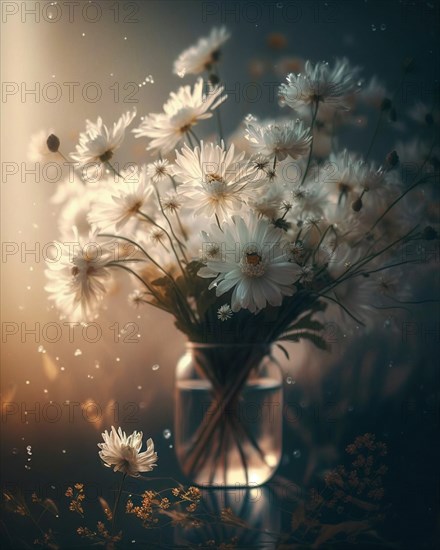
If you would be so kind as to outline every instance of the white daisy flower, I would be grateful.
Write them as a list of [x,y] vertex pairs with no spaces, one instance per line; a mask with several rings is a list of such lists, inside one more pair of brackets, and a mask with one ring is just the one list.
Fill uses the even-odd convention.
[[295,110],[306,105],[311,105],[319,103],[327,103],[339,108],[346,108],[347,101],[347,97],[358,89],[356,81],[358,75],[359,69],[351,66],[346,58],[336,60],[335,64],[332,68],[327,62],[319,62],[313,65],[307,60],[303,73],[295,74],[292,73],[287,76],[287,84],[281,84],[279,90],[279,99],[281,105],[287,105]]
[[164,210],[173,213],[177,212],[182,206],[183,202],[181,197],[177,193],[173,192],[167,192],[161,199],[162,206]]
[[299,120],[263,125],[252,123],[247,124],[245,136],[251,143],[253,147],[260,154],[273,157],[274,155],[279,162],[285,159],[289,156],[294,160],[306,155],[309,151],[312,138],[310,134],[309,129],[305,127],[303,122]]
[[62,238],[70,234],[73,226],[77,228],[79,235],[87,236],[92,229],[92,227],[88,219],[90,211],[91,203],[95,195],[95,192],[89,190],[89,192],[85,192],[81,195],[76,197],[72,197],[64,206],[60,213],[58,220],[58,227]]
[[94,226],[102,230],[110,227],[118,231],[130,221],[137,217],[139,211],[150,211],[152,202],[151,197],[153,190],[146,172],[146,167],[145,165],[124,177],[124,181],[116,183],[100,191],[92,205],[88,220]]
[[233,312],[229,304],[226,303],[219,308],[217,312],[217,318],[221,321],[223,322],[228,320],[233,317]]
[[154,449],[153,439],[149,438],[146,443],[147,447],[145,452],[141,452],[143,433],[135,431],[129,436],[119,428],[117,430],[112,426],[109,434],[106,429],[102,436],[105,443],[98,443],[100,457],[106,467],[112,467],[115,472],[119,471],[126,475],[138,478],[141,472],[151,472],[156,465],[158,457]]
[[223,92],[223,86],[210,87],[208,95],[203,93],[204,83],[200,77],[195,84],[192,92],[190,86],[180,87],[177,93],[171,93],[169,100],[163,105],[164,113],[147,115],[139,127],[133,130],[136,137],[146,137],[153,138],[146,150],[153,150],[165,154],[173,150],[186,134],[201,120],[212,118],[212,111],[220,105],[227,97]]
[[154,244],[163,244],[165,243],[167,238],[166,233],[162,229],[157,227],[153,227],[149,232],[149,236],[151,240]]
[[259,216],[263,216],[271,220],[277,219],[282,209],[287,203],[286,199],[287,197],[287,191],[285,187],[278,183],[274,183],[264,188],[263,192],[248,200],[249,205]]
[[129,126],[136,115],[136,108],[131,112],[128,111],[121,116],[118,121],[113,124],[113,128],[109,129],[103,122],[102,118],[98,117],[96,124],[88,120],[86,122],[86,131],[80,134],[79,143],[76,147],[76,151],[70,154],[71,158],[83,166],[89,163],[102,163],[108,161],[112,158],[114,151],[120,147],[124,139],[126,128]]
[[170,178],[172,175],[171,171],[172,167],[167,159],[161,159],[147,165],[147,175],[152,179],[153,183],[157,183],[167,178]]
[[73,321],[86,321],[96,318],[98,309],[108,289],[108,285],[111,274],[108,265],[114,258],[114,252],[109,243],[98,243],[97,234],[92,232],[86,237],[80,236],[75,228],[73,238],[70,242],[53,242],[57,252],[57,258],[47,261],[47,268],[45,273],[49,281],[44,288],[50,294],[49,299],[53,300],[63,315]]
[[291,199],[292,203],[291,216],[295,219],[302,219],[311,217],[316,218],[322,218],[330,190],[325,184],[319,181],[315,181],[312,174],[311,177],[306,179],[302,185],[298,185],[291,189]]
[[209,234],[202,233],[205,242],[218,244],[221,248],[221,259],[208,259],[205,267],[198,271],[199,276],[206,278],[215,278],[208,288],[216,288],[216,295],[220,296],[233,289],[231,300],[231,308],[234,313],[242,308],[256,313],[268,305],[280,306],[284,296],[292,296],[296,290],[294,284],[298,279],[301,273],[301,267],[294,263],[287,261],[280,242],[282,232],[265,220],[252,218],[247,223],[242,217],[232,216],[232,222],[223,224],[221,229],[212,224]]
[[187,74],[198,74],[206,70],[209,71],[219,58],[220,48],[231,36],[224,26],[220,28],[214,27],[209,36],[199,39],[197,44],[182,52],[174,64],[174,73],[182,78]]
[[248,197],[250,191],[248,187],[255,183],[256,168],[244,159],[245,153],[236,154],[233,144],[226,150],[223,142],[221,146],[202,142],[201,147],[197,147],[193,150],[186,146],[180,152],[176,152],[175,176],[183,183],[179,187],[179,193],[188,200],[195,216],[203,214],[208,217],[216,215],[220,218],[229,218],[232,211],[240,210],[244,198]]

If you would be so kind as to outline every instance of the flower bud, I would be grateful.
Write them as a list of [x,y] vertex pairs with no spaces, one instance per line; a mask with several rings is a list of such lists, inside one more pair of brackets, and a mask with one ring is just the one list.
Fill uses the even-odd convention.
[[359,198],[354,201],[353,201],[351,206],[352,208],[355,212],[359,212],[362,208],[363,204],[361,197],[359,197]]
[[58,152],[60,144],[60,141],[58,137],[53,134],[51,134],[47,139],[46,143],[49,150],[49,151],[54,152]]

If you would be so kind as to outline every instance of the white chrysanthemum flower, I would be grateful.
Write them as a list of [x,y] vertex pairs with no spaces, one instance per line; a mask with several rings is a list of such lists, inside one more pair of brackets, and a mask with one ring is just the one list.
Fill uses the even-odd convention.
[[233,317],[233,312],[229,304],[226,303],[219,308],[217,312],[217,318],[221,321],[223,322],[228,320]]
[[277,182],[266,182],[261,192],[248,200],[249,206],[260,216],[266,217],[270,220],[274,220],[278,218],[280,213],[290,210],[290,203],[288,195],[288,191],[285,186]]
[[53,129],[47,130],[49,131],[43,130],[37,132],[31,136],[30,141],[28,147],[27,156],[30,161],[35,162],[42,162],[46,163],[51,161],[58,157],[59,159],[58,153],[53,151],[49,150],[47,143],[48,137],[54,133]]
[[221,229],[212,224],[209,234],[203,232],[202,234],[206,243],[219,244],[221,251],[221,258],[207,259],[206,266],[199,271],[199,276],[215,279],[208,288],[215,288],[218,297],[233,289],[231,300],[231,309],[235,312],[243,308],[256,313],[268,305],[280,306],[284,296],[292,296],[296,290],[294,284],[298,279],[301,273],[301,268],[296,264],[287,260],[281,245],[282,231],[277,229],[266,220],[251,218],[247,222],[241,217],[233,216],[232,222],[223,224]]
[[179,193],[189,200],[189,205],[193,211],[195,216],[202,214],[208,217],[216,215],[220,218],[228,218],[232,212],[240,209],[244,199],[248,197],[252,184],[256,184],[256,168],[244,159],[245,153],[236,154],[233,144],[226,150],[223,142],[221,146],[202,142],[200,147],[197,147],[193,150],[186,145],[181,151],[176,153],[175,176],[183,183],[179,187]]
[[87,321],[96,318],[98,309],[107,291],[111,275],[108,265],[114,258],[114,252],[108,243],[98,243],[97,234],[92,232],[86,237],[81,236],[74,228],[74,234],[70,242],[53,242],[57,253],[56,258],[47,261],[47,268],[45,273],[49,281],[44,288],[50,294],[49,299],[53,300],[63,315],[73,321]]
[[153,183],[157,183],[163,180],[172,176],[172,167],[167,159],[161,159],[147,165],[147,175],[152,179]]
[[106,467],[112,467],[115,472],[119,471],[126,475],[138,478],[141,472],[151,472],[156,465],[158,457],[154,449],[153,439],[149,438],[146,443],[147,447],[145,451],[141,453],[143,433],[135,431],[129,436],[119,428],[117,430],[112,426],[109,434],[106,429],[102,436],[105,443],[98,443],[100,457]]
[[183,202],[182,198],[175,192],[167,192],[161,199],[162,206],[164,211],[168,211],[172,213],[176,213],[182,206]]
[[93,201],[89,219],[90,223],[102,230],[110,227],[118,231],[134,218],[138,216],[138,212],[147,209],[150,211],[150,200],[153,190],[146,172],[146,167],[145,165],[127,175],[122,183],[115,183],[97,194],[95,201]]
[[85,191],[82,195],[71,198],[64,206],[60,213],[58,220],[58,227],[62,238],[63,238],[71,233],[72,227],[76,227],[79,235],[86,236],[90,233],[92,227],[88,219],[92,200],[95,196],[95,192],[91,190],[86,191],[83,185]]
[[79,143],[76,147],[76,151],[70,154],[71,158],[83,166],[89,163],[99,163],[107,161],[111,159],[115,150],[119,148],[124,140],[126,128],[129,126],[136,115],[136,108],[133,111],[124,113],[110,130],[103,122],[102,118],[98,117],[96,124],[88,120],[86,122],[86,131],[80,134]]
[[301,185],[295,186],[291,191],[291,198],[292,204],[291,215],[294,219],[315,218],[322,218],[326,204],[328,200],[329,188],[321,182],[314,180],[312,175]]
[[305,105],[311,105],[319,103],[327,103],[339,108],[346,108],[347,97],[357,90],[356,79],[358,75],[359,69],[351,66],[346,58],[336,60],[335,64],[332,68],[327,62],[319,62],[313,65],[307,60],[303,73],[295,74],[292,73],[287,76],[287,84],[281,84],[279,90],[279,97],[281,105],[286,105],[296,110],[301,108]]
[[167,238],[166,234],[164,230],[158,227],[154,227],[150,230],[149,234],[151,241],[155,244],[165,244]]
[[210,70],[213,64],[219,60],[220,48],[231,36],[225,27],[218,28],[214,26],[209,36],[199,39],[197,44],[182,52],[174,64],[174,73],[182,78],[187,74],[198,74],[206,70]]
[[303,122],[299,120],[263,125],[252,123],[247,124],[245,136],[251,143],[254,149],[260,154],[273,157],[274,155],[280,162],[289,156],[295,160],[307,154],[310,148],[312,138],[309,131],[309,128],[305,127]]
[[227,97],[223,92],[223,86],[210,87],[208,94],[203,93],[204,83],[200,77],[195,84],[192,92],[190,86],[180,87],[177,93],[171,93],[169,100],[163,105],[164,113],[147,115],[138,128],[132,130],[136,137],[144,137],[153,138],[146,150],[153,150],[165,154],[173,150],[191,128],[201,120],[212,118],[212,111],[218,107]]
[[354,199],[363,189],[363,183],[365,175],[365,162],[356,155],[344,149],[342,152],[330,155],[328,161],[318,169],[317,174],[319,185],[324,185],[328,187],[329,192],[333,195],[336,202],[340,204],[348,200]]

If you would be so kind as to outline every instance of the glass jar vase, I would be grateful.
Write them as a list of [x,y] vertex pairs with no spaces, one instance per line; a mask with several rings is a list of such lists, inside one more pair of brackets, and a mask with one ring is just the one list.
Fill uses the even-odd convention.
[[271,478],[280,463],[282,448],[282,372],[270,353],[270,346],[258,344],[217,344],[187,343],[186,352],[178,363],[176,371],[175,396],[175,449],[183,473],[199,486],[228,487],[261,485]]

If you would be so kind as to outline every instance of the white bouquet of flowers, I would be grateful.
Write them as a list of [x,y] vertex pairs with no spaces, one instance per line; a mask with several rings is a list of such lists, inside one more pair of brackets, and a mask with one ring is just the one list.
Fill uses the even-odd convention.
[[[128,301],[137,306],[147,304],[172,314],[177,327],[194,346],[205,346],[204,360],[198,359],[198,377],[206,380],[211,402],[204,420],[193,429],[180,453],[184,471],[200,482],[199,472],[209,463],[203,481],[223,480],[227,484],[265,481],[280,459],[261,434],[254,434],[233,414],[222,424],[222,412],[237,407],[263,356],[268,356],[271,345],[294,342],[307,337],[323,349],[327,345],[321,334],[326,312],[341,323],[372,325],[384,309],[410,300],[410,289],[406,281],[402,245],[438,237],[427,213],[427,195],[417,191],[434,176],[428,169],[435,141],[409,183],[401,180],[398,155],[394,150],[378,165],[369,158],[383,119],[395,116],[395,105],[376,81],[360,87],[359,70],[343,58],[332,64],[306,62],[300,74],[288,74],[278,93],[284,116],[266,122],[248,114],[233,137],[226,140],[221,125],[221,106],[227,99],[218,69],[221,48],[230,35],[221,27],[180,55],[173,70],[181,77],[206,73],[206,81],[199,75],[193,86],[187,85],[170,94],[161,113],[147,114],[132,132],[156,158],[152,162],[118,171],[115,156],[137,111],[125,112],[111,128],[99,117],[95,123],[88,120],[71,159],[75,162],[77,177],[60,185],[53,200],[62,206],[60,220],[61,238],[57,245],[63,256],[56,262],[48,262],[46,289],[57,307],[68,319],[86,322],[96,317],[117,271],[125,271],[134,285]],[[373,98],[379,102],[379,122],[365,157],[338,147],[337,130],[352,122],[351,113],[359,102]],[[219,134],[211,140],[202,139],[198,126],[215,115]],[[51,134],[43,152],[47,156],[60,154],[60,139]],[[253,453],[268,468],[260,477],[249,455]],[[425,117],[428,130],[435,128],[432,114]],[[74,251],[63,243],[78,243]],[[236,453],[226,465],[225,455]],[[234,475],[227,474],[237,462]]]

